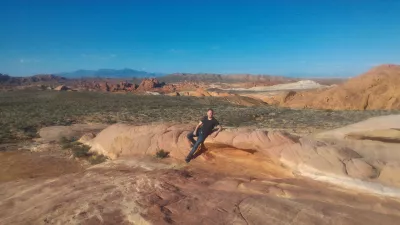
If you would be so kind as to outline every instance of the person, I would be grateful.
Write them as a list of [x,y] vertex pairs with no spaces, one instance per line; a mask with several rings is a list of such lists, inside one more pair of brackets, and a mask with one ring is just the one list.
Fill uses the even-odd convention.
[[[204,116],[196,127],[194,131],[189,133],[187,136],[187,138],[192,148],[185,160],[188,164],[190,162],[193,156],[199,145],[202,145],[206,138],[213,133],[212,138],[215,138],[222,129],[222,127],[219,123],[214,117],[214,112],[211,108],[207,110],[207,116]],[[197,137],[197,141],[195,141],[194,137]],[[219,128],[216,131],[215,128]]]

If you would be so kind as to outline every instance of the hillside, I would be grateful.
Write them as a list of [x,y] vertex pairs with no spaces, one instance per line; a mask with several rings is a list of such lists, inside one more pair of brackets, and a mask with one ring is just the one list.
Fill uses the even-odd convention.
[[338,109],[336,110],[344,109],[348,110],[352,109],[359,110],[386,109],[400,109],[400,65],[382,65],[373,68],[369,71],[357,77],[353,78],[342,84],[331,88],[323,90],[311,91],[292,93],[283,99],[286,99],[280,105],[298,108]]

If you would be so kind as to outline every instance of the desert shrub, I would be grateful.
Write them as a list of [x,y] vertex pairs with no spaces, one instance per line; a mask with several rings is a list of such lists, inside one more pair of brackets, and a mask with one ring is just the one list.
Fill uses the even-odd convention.
[[90,146],[80,143],[76,141],[76,138],[73,138],[69,139],[65,137],[61,137],[59,141],[62,147],[62,149],[66,149],[71,150],[72,154],[75,158],[81,158],[85,159],[93,165],[98,164],[104,162],[109,158],[103,155],[94,153],[95,152],[90,152]]
[[62,136],[59,141],[60,144],[70,143],[72,141],[70,140],[64,136]]
[[161,159],[169,157],[169,152],[165,151],[162,149],[158,150],[155,154],[155,157]]
[[90,148],[91,147],[83,144],[78,143],[80,144],[74,144],[71,149],[74,156],[75,157],[77,158],[88,157],[92,155],[93,154],[89,153]]
[[105,156],[100,154],[92,154],[88,159],[88,160],[92,165],[99,164],[104,162],[109,158]]
[[63,150],[64,149],[71,149],[74,145],[74,141],[73,139],[69,139],[63,136],[63,137],[60,138],[59,142]]

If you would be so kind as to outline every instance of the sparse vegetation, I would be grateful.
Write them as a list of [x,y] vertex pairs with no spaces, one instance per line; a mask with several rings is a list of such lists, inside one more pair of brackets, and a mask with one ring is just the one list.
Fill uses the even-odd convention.
[[73,147],[73,140],[68,139],[65,137],[61,137],[59,142],[60,142],[62,149],[69,149]]
[[163,96],[140,96],[129,93],[125,94],[120,94],[89,92],[64,92],[27,90],[23,91],[2,92],[0,96],[0,143],[15,142],[24,139],[30,139],[37,136],[37,131],[42,127],[56,125],[69,125],[76,123],[96,122],[109,124],[119,122],[124,122],[134,124],[145,124],[153,122],[164,122],[195,123],[204,114],[204,110],[210,107],[214,108],[218,119],[224,126],[253,126],[261,128],[273,128],[299,132],[303,130],[329,129],[360,121],[373,116],[392,114],[400,111],[347,111],[313,110],[309,109],[301,110],[295,110],[270,106],[257,106],[251,107],[239,106],[228,102],[222,98],[208,97],[199,98],[181,96],[177,97]]
[[161,149],[157,151],[155,155],[157,159],[158,158],[161,159],[169,157],[169,152],[165,151],[162,149]]
[[99,164],[104,162],[109,158],[105,157],[107,156],[94,154],[87,158],[87,159],[92,165]]
[[88,157],[92,155],[92,153],[89,153],[90,148],[91,147],[80,143],[75,142],[72,147],[71,149],[74,156],[74,157],[79,158]]
[[59,142],[64,150],[70,150],[75,158],[80,158],[85,159],[91,163],[92,165],[101,163],[106,161],[107,157],[106,156],[97,154],[89,151],[91,147],[84,144],[78,142],[73,139],[68,139],[64,137],[62,137]]

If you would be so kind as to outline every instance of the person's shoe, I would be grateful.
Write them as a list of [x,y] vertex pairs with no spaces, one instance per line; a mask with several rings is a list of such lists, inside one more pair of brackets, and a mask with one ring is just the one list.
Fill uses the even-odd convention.
[[189,163],[190,161],[189,157],[188,159],[187,157],[185,160],[186,163]]

